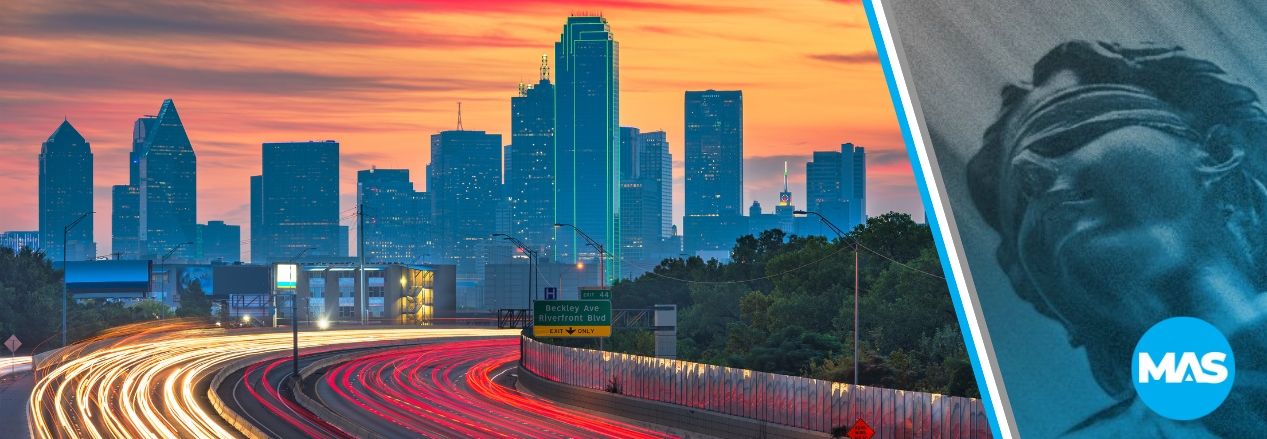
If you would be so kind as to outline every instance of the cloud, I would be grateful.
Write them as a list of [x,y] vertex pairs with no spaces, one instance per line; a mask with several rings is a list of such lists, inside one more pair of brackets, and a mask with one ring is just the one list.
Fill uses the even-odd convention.
[[845,54],[830,53],[826,54],[812,54],[806,56],[809,58],[827,62],[843,64],[871,64],[879,62],[877,53],[873,51],[868,51],[864,52],[860,52]]

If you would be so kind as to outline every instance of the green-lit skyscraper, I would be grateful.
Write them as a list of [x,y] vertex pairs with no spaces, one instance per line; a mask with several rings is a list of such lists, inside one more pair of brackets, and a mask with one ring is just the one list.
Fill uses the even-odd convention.
[[[555,222],[574,225],[602,245],[612,257],[607,259],[606,276],[610,279],[619,278],[621,248],[620,229],[620,159],[618,46],[604,17],[596,16],[570,16],[564,26],[560,41],[556,43],[556,113]],[[583,260],[598,259],[596,250],[586,246],[584,239],[565,228],[557,228],[555,232],[555,259],[569,263]]]
[[509,196],[512,202],[512,222],[510,233],[544,255],[553,252],[554,201],[556,194],[554,182],[555,152],[555,89],[549,78],[546,59],[544,54],[538,83],[530,85],[520,84],[519,95],[512,98],[512,128],[510,156],[505,170]]

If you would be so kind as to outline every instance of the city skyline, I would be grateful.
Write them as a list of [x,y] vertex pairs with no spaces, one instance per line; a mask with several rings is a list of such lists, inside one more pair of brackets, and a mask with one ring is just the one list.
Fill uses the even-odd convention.
[[[392,48],[383,40],[357,41],[351,36],[328,44],[333,58],[345,49],[370,46],[374,66],[402,59],[428,59],[426,71],[388,72],[379,78],[347,77],[352,71],[333,72],[328,68],[308,77],[264,64],[258,52],[285,58],[299,52],[284,48],[260,48],[260,41],[282,37],[249,32],[223,43],[226,53],[253,54],[222,66],[236,74],[272,78],[232,83],[191,80],[196,75],[176,57],[158,63],[152,55],[172,54],[213,37],[197,33],[143,55],[125,41],[103,39],[104,62],[89,74],[57,69],[71,61],[70,49],[50,52],[43,62],[33,51],[59,38],[40,30],[22,37],[2,36],[19,56],[1,68],[0,83],[17,92],[6,99],[6,107],[24,109],[1,122],[0,150],[13,158],[0,177],[16,191],[6,198],[16,214],[0,221],[0,230],[32,230],[38,227],[34,219],[33,148],[55,125],[50,118],[64,113],[93,145],[96,165],[94,211],[110,212],[111,186],[128,183],[129,130],[137,117],[152,110],[153,103],[168,98],[181,101],[181,115],[199,159],[198,223],[214,220],[243,225],[243,236],[249,236],[249,176],[260,174],[252,156],[261,141],[337,138],[344,147],[340,207],[355,206],[355,173],[374,165],[422,172],[427,162],[426,135],[453,126],[453,102],[462,100],[467,126],[493,133],[510,133],[510,102],[515,84],[537,76],[539,58],[558,37],[559,21],[576,8],[568,5],[540,5],[540,11],[498,10],[487,12],[440,8],[429,13],[469,24],[477,17],[493,19],[470,30],[451,25],[437,26],[435,32],[452,34],[448,43],[410,39],[418,47]],[[621,125],[666,131],[674,159],[674,223],[680,227],[683,212],[681,92],[689,89],[742,89],[745,95],[745,185],[742,206],[758,201],[771,207],[781,184],[778,167],[787,159],[795,170],[815,151],[852,141],[872,151],[868,214],[896,210],[922,216],[921,207],[860,6],[815,1],[766,10],[732,8],[717,4],[606,6],[603,11],[621,42]],[[111,81],[127,81],[113,72],[161,63],[145,76],[159,80],[93,88]],[[111,215],[94,215],[99,255],[109,252]],[[337,29],[358,29],[369,12],[355,9],[335,22]],[[342,74],[349,89],[314,96],[332,85],[309,82]],[[17,10],[15,26],[39,20],[35,5]],[[818,39],[806,39],[790,31],[792,23],[818,29]],[[295,86],[315,87],[302,92],[277,85],[278,78],[295,79]],[[473,67],[469,82],[453,79],[454,69]],[[502,35],[482,41],[470,34],[502,28]],[[768,62],[730,54],[742,50],[766,54]],[[283,25],[297,25],[313,20],[311,14],[300,14]],[[398,6],[403,17],[420,20],[419,10]],[[724,17],[726,23],[698,24],[704,16]],[[803,187],[804,176],[793,172],[792,187]],[[389,99],[376,89],[389,89],[401,98]],[[34,78],[32,71],[62,72]],[[471,45],[458,54],[455,43]],[[182,56],[220,56],[204,52]],[[751,33],[753,25],[769,31]]]

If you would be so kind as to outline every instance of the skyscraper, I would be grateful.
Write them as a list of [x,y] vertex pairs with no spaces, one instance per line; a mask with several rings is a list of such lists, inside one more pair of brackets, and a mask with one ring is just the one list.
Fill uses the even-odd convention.
[[358,171],[358,202],[362,204],[364,215],[364,235],[365,261],[380,263],[410,263],[415,257],[414,252],[418,245],[418,240],[421,230],[417,223],[416,195],[407,169],[372,169]]
[[250,176],[250,240],[249,261],[258,264],[266,262],[266,256],[267,248],[264,241],[267,234],[263,224],[263,210],[262,175]]
[[[320,141],[263,143],[262,148],[262,174],[259,179],[259,231],[252,229],[252,241],[262,246],[261,250],[252,250],[252,261],[288,260],[300,254],[315,256],[344,256],[339,240],[339,143],[332,140]],[[256,201],[253,193],[253,206]],[[252,176],[253,190],[255,180]]]
[[546,55],[543,55],[538,84],[520,87],[519,96],[512,97],[512,153],[507,178],[512,205],[512,219],[511,234],[545,255],[553,250],[553,229],[555,210],[555,89],[549,78]]
[[82,215],[93,211],[93,157],[89,143],[65,119],[42,145],[39,157],[39,221],[40,241],[46,254],[52,260],[61,262],[64,253],[67,261],[91,259],[96,257],[92,218],[86,219],[65,235],[67,247],[63,248],[63,230]]
[[457,264],[458,279],[476,280],[482,278],[486,246],[496,227],[495,211],[500,188],[502,135],[475,131],[454,130],[431,135],[431,161],[428,171],[429,193],[432,209],[432,233],[435,244],[433,256]]
[[743,104],[741,91],[686,91],[685,96],[685,190],[684,245],[686,252],[731,250],[740,231],[720,226],[737,222],[732,217],[742,216],[743,174]]
[[[806,209],[817,212],[838,227],[846,231],[865,221],[865,153],[863,148],[848,143],[841,145],[841,151],[814,151],[813,160],[806,164]],[[823,227],[809,226],[808,230],[801,230],[802,233],[810,233],[830,236],[830,230]]]
[[241,236],[240,226],[226,224],[222,221],[210,221],[206,224],[197,225],[197,238],[195,247],[200,252],[196,258],[201,260],[222,261],[228,263],[241,261],[241,254],[240,250]]
[[661,131],[643,133],[637,127],[621,127],[621,162],[622,166],[621,215],[621,237],[626,259],[655,259],[678,256],[679,249],[666,250],[662,244],[672,235],[672,164],[665,133]]
[[141,253],[139,237],[140,233],[140,162],[146,139],[158,119],[154,116],[147,115],[137,119],[134,124],[132,149],[129,154],[129,182],[125,185],[116,185],[112,187],[112,252],[120,259],[134,260],[140,258]]
[[[574,225],[603,246],[613,257],[607,259],[606,276],[610,279],[619,278],[620,238],[619,223],[620,193],[618,44],[614,40],[606,19],[598,16],[571,16],[568,20],[556,45],[556,104],[555,131],[556,139],[556,189],[555,222]],[[597,259],[597,251],[586,247],[584,239],[567,228],[557,228],[555,236],[555,259],[571,263],[584,259]]]
[[139,202],[138,247],[142,258],[158,258],[179,247],[172,257],[178,259],[192,259],[195,251],[194,245],[180,245],[194,242],[196,235],[196,157],[188,137],[172,100],[167,98],[163,103],[154,122],[137,122],[141,125],[152,124],[145,136],[143,147],[139,154],[138,182],[139,186]]

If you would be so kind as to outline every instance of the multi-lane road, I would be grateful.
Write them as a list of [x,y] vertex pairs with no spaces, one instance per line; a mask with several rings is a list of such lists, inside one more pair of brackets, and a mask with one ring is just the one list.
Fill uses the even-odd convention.
[[[222,331],[183,331],[178,333],[141,336],[107,347],[82,353],[47,372],[36,385],[31,397],[31,421],[36,438],[68,438],[141,437],[149,438],[236,437],[242,436],[210,407],[206,399],[207,386],[212,374],[228,363],[255,355],[288,351],[291,346],[291,334],[284,332],[251,332],[226,334]],[[507,331],[475,329],[446,330],[393,328],[312,332],[300,333],[301,349],[339,344],[360,345],[412,339],[509,335]]]

